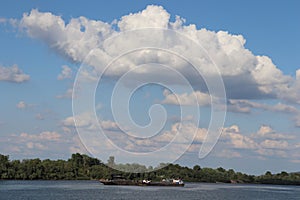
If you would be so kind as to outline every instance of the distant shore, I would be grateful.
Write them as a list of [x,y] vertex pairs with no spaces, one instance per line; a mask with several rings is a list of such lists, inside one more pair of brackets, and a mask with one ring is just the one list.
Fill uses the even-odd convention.
[[[192,168],[181,166],[177,164],[172,164],[162,163],[157,167],[155,168],[137,164],[118,164],[114,163],[114,157],[110,157],[105,165],[101,160],[77,153],[71,156],[68,160],[53,160],[47,159],[43,160],[37,159],[10,160],[8,155],[0,155],[0,179],[3,180],[98,180],[102,178],[109,179],[115,174],[119,174],[129,180],[147,180],[160,181],[164,178],[180,178],[186,182],[203,183],[219,183],[242,184],[262,184],[285,185],[300,185],[300,172],[290,173],[283,171],[281,173],[273,174],[269,171],[262,175],[256,176],[234,171],[232,168],[227,170],[221,167],[216,169],[201,167],[197,164]],[[112,166],[120,170],[113,169],[107,166]],[[133,171],[136,173],[123,172],[125,171]]]

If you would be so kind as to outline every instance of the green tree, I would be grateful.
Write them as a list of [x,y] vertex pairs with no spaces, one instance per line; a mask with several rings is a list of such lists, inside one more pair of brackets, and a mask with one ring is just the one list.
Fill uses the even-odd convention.
[[7,155],[8,156],[2,155],[0,153],[0,178],[3,179],[7,179],[8,177],[9,161],[9,156]]

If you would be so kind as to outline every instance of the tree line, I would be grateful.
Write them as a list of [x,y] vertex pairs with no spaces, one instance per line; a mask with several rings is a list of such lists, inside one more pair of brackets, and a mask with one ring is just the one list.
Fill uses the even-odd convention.
[[[108,179],[117,174],[127,179],[136,180],[149,179],[147,180],[159,181],[164,178],[180,178],[187,182],[203,182],[214,183],[218,182],[227,183],[244,183],[267,184],[279,184],[300,185],[300,173],[290,173],[284,172],[273,174],[269,171],[260,176],[249,175],[241,172],[236,172],[232,169],[227,170],[221,167],[216,169],[208,168],[201,168],[198,164],[191,168],[174,164],[161,163],[154,171],[152,166],[148,167],[136,163],[130,164],[115,164],[113,155],[109,158],[106,164],[96,158],[93,158],[83,154],[75,153],[67,160],[52,160],[48,159],[42,160],[38,158],[32,159],[14,160],[10,160],[8,155],[0,155],[0,179],[17,180],[96,180],[101,178]],[[134,171],[135,173],[125,171]],[[117,168],[113,170],[111,167]]]

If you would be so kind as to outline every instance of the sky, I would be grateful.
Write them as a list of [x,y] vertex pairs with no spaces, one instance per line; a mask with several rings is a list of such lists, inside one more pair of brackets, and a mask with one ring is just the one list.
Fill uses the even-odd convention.
[[253,174],[261,174],[268,170],[274,172],[286,171],[290,172],[299,171],[300,155],[300,55],[300,17],[298,1],[249,1],[245,2],[235,1],[119,1],[55,1],[30,1],[23,3],[16,1],[2,1],[0,8],[0,83],[1,96],[0,131],[0,153],[7,155],[12,159],[34,158],[67,159],[72,153],[81,152],[97,157],[105,162],[110,155],[114,155],[119,163],[136,162],[154,166],[162,162],[174,162],[185,166],[220,167]]

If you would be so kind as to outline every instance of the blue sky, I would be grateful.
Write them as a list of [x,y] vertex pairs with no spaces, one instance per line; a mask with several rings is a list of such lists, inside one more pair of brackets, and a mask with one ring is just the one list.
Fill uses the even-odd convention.
[[[154,149],[156,144],[140,143],[124,136],[121,130],[137,136],[144,136],[134,131],[134,125],[125,125],[119,128],[120,122],[115,121],[111,108],[111,99],[114,88],[127,69],[132,70],[132,79],[124,82],[121,96],[131,87],[146,80],[159,81],[161,77],[170,88],[151,84],[140,88],[134,94],[129,104],[130,115],[137,125],[144,126],[152,122],[147,112],[155,104],[159,104],[165,108],[167,118],[158,138],[154,140],[161,145],[177,128],[184,138],[190,138],[189,134],[194,131],[197,135],[195,141],[177,162],[183,165],[191,166],[198,164],[202,166],[232,168],[239,171],[258,174],[267,171],[299,171],[300,155],[300,138],[299,134],[300,120],[300,70],[297,79],[296,72],[300,67],[300,26],[299,1],[250,1],[242,3],[238,1],[111,1],[107,2],[91,1],[31,1],[24,3],[13,1],[2,1],[0,9],[0,88],[2,92],[1,99],[0,130],[0,153],[10,155],[12,159],[18,159],[36,157],[57,159],[67,158],[74,152],[87,153],[85,147],[102,160],[106,160],[109,155],[114,154],[114,149],[100,149],[102,153],[91,150],[96,146],[87,147],[91,142],[85,136],[97,131],[87,110],[79,112],[77,116],[73,116],[72,107],[72,91],[74,82],[78,80],[78,70],[85,66],[84,62],[94,70],[88,74],[90,80],[104,68],[101,64],[107,63],[121,52],[140,45],[146,39],[156,41],[161,46],[167,46],[178,54],[169,54],[165,51],[155,50],[143,50],[129,53],[122,57],[105,73],[96,90],[95,103],[98,123],[109,137],[126,150],[145,151]],[[211,102],[207,100],[209,93],[203,86],[201,81],[191,70],[191,66],[180,59],[180,54],[190,58],[199,52],[189,42],[198,41],[207,51],[219,69],[225,86],[227,110],[220,109],[226,116],[218,142],[207,157],[198,159],[199,148],[205,143],[205,136],[211,117]],[[150,31],[142,31],[137,40],[131,40],[117,34],[147,27],[168,28],[187,36],[190,40],[185,41],[174,40],[174,35],[165,32],[166,38],[160,38]],[[144,71],[135,71],[134,66],[149,62],[167,65],[183,74],[192,86],[192,93],[173,75],[153,66],[144,66]],[[181,130],[177,127],[180,122],[180,105],[194,117],[197,109],[200,113],[200,123],[184,123]],[[89,90],[94,84],[84,81],[80,89],[75,88],[75,103],[89,100],[82,97],[92,94]],[[161,107],[153,108],[153,125],[158,125],[162,116]],[[157,161],[170,161],[181,153],[171,148],[172,154],[168,159],[164,153],[157,157]],[[116,151],[116,162],[136,161],[134,157],[130,158]],[[208,67],[195,59],[204,74],[209,72]],[[179,46],[173,46],[174,42],[169,44],[167,38],[176,41]],[[91,50],[95,50],[96,60],[92,61]],[[119,98],[116,102],[120,105],[125,105],[123,99]],[[78,135],[78,130],[91,132]],[[180,47],[191,50],[189,52],[180,51]],[[147,164],[153,157],[141,161]],[[137,33],[133,31],[129,36],[134,38]],[[124,121],[128,116],[121,112]],[[186,121],[190,120],[191,116],[184,116]],[[74,118],[77,123],[77,131],[74,125]],[[179,149],[185,145],[179,142]],[[89,109],[83,105],[79,109]],[[111,40],[112,36],[120,40]],[[95,144],[102,145],[102,140]]]

